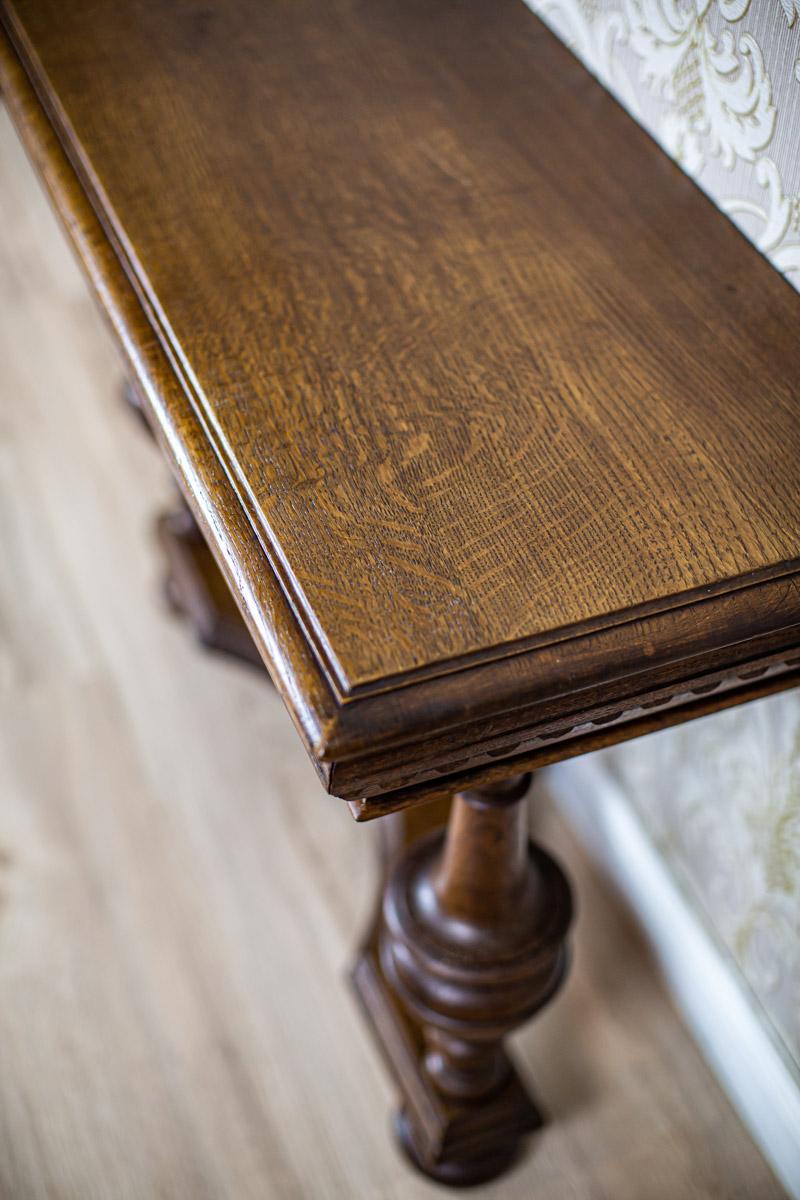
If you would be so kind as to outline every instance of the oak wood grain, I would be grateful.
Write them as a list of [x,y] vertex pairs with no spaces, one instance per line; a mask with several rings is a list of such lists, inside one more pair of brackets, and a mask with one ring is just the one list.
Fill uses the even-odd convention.
[[[340,805],[325,801],[277,695],[252,672],[198,652],[159,604],[159,569],[152,542],[152,519],[173,494],[159,457],[133,431],[117,395],[123,368],[0,104],[0,917],[0,1195],[6,1200],[434,1200],[442,1193],[410,1172],[379,1127],[388,1122],[394,1097],[342,980],[356,935],[367,915],[374,883],[370,844],[386,823],[358,829]],[[779,1200],[783,1193],[685,1032],[642,946],[559,822],[546,824],[541,794],[535,807],[537,836],[565,861],[581,893],[575,964],[560,1001],[514,1040],[518,1063],[553,1118],[531,1155],[500,1186],[502,1200],[593,1200],[599,1189],[616,1200],[717,1200],[723,1195]],[[426,806],[397,816],[418,828]]]
[[624,717],[605,736],[630,736],[637,708],[659,698],[790,659],[798,644],[800,511],[794,294],[520,3],[332,3],[173,5],[4,0],[0,12],[16,49],[5,48],[3,82],[15,119],[50,187],[128,355],[191,503],[324,781],[337,794],[391,808],[395,794],[420,800],[445,781],[458,787],[494,770],[492,756],[548,736],[553,721],[605,720],[619,706]]
[[86,185],[156,313],[161,335],[189,369],[192,389],[310,636],[343,692],[476,656],[495,656],[567,626],[610,619],[631,608],[668,606],[687,594],[798,559],[797,396],[792,347],[798,301],[689,182],[517,0],[470,3],[237,0],[219,5],[8,0],[10,20]]

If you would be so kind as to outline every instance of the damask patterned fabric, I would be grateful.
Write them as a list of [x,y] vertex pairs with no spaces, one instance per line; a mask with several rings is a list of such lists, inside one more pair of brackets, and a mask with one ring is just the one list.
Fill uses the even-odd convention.
[[734,959],[774,1034],[800,1070],[800,692],[794,691],[736,708],[605,751],[604,759],[694,908],[699,911],[724,951]]
[[800,0],[526,0],[619,100],[789,279],[800,290]]

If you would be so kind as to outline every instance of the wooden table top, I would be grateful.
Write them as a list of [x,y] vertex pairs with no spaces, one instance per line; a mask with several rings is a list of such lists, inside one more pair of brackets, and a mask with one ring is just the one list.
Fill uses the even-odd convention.
[[225,4],[148,0],[0,0],[6,37],[1,78],[14,118],[47,183],[148,399],[152,416],[325,784],[367,816],[471,779],[557,757],[795,681],[800,613],[800,431],[797,358],[798,296],[518,0],[374,0],[227,0]]

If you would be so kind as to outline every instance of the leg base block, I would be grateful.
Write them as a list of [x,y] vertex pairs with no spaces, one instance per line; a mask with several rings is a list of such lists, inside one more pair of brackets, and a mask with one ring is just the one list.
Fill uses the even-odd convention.
[[395,1115],[393,1124],[396,1138],[401,1148],[414,1167],[427,1177],[441,1184],[452,1187],[470,1187],[491,1181],[508,1171],[517,1157],[519,1148],[517,1141],[505,1145],[501,1144],[474,1156],[463,1153],[449,1158],[444,1154],[433,1160],[420,1157],[416,1132],[406,1109],[402,1108]]
[[498,1089],[478,1102],[464,1102],[444,1097],[435,1087],[423,1064],[423,1042],[420,1028],[402,1006],[383,975],[376,953],[376,939],[374,933],[357,960],[353,973],[354,989],[401,1094],[403,1104],[395,1119],[395,1133],[403,1151],[420,1172],[445,1185],[463,1187],[486,1182],[506,1172],[513,1163],[525,1137],[542,1127],[545,1121],[510,1060],[507,1075]]

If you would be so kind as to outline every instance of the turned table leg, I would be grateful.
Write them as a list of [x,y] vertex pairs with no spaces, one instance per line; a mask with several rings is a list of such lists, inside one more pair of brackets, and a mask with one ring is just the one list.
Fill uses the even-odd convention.
[[434,831],[398,851],[386,877],[380,912],[354,971],[355,987],[402,1093],[403,1103],[395,1124],[403,1150],[424,1173],[444,1183],[466,1185],[494,1178],[510,1165],[524,1136],[539,1127],[543,1120],[504,1049],[504,1037],[540,1009],[554,994],[564,978],[567,962],[566,936],[573,912],[567,878],[552,858],[528,839],[524,798],[531,777],[519,775],[503,783],[455,795],[445,831]]

